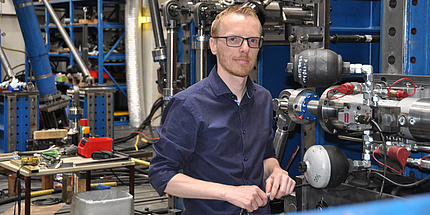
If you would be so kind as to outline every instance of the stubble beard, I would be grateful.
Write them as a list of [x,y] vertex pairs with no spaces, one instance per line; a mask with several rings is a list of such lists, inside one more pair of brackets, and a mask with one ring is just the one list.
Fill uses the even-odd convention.
[[[230,74],[234,76],[243,77],[247,77],[250,73],[255,64],[255,60],[253,63],[253,60],[248,57],[245,58],[250,60],[250,64],[245,64],[247,65],[234,63],[234,60],[232,59],[224,59],[226,58],[222,55],[220,55],[219,58],[220,65]],[[231,66],[229,66],[226,60],[230,60],[228,61],[231,62]]]

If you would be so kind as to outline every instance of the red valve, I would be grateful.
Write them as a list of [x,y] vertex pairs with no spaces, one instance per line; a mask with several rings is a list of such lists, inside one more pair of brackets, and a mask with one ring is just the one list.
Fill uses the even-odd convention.
[[303,115],[299,115],[298,119],[301,121],[305,118],[304,117]]

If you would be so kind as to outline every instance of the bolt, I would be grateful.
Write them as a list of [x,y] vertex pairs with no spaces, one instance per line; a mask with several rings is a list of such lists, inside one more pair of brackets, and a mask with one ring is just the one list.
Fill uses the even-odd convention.
[[409,122],[412,126],[413,125],[416,123],[416,120],[413,118],[410,118]]
[[403,116],[400,116],[398,120],[400,125],[404,126],[406,122],[406,120],[405,116],[401,115]]
[[296,42],[296,36],[292,34],[288,36],[288,38],[289,42],[293,43]]

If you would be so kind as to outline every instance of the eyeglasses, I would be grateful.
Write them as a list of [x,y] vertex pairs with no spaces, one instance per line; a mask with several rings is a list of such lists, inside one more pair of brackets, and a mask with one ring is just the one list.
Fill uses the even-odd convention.
[[226,45],[230,47],[239,47],[243,45],[244,40],[247,40],[248,46],[251,48],[261,48],[263,42],[263,38],[261,37],[254,37],[246,38],[238,36],[228,36],[224,37],[212,37],[216,39],[221,38],[225,38],[226,40]]

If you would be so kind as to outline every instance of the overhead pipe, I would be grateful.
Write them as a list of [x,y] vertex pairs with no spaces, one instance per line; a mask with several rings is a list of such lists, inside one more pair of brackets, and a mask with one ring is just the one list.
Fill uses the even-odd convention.
[[33,70],[34,75],[37,88],[38,88],[41,98],[51,96],[57,93],[57,89],[55,85],[55,81],[52,73],[49,58],[47,53],[34,7],[32,0],[13,0],[16,12],[17,17],[20,25],[23,37]]
[[[84,81],[85,81],[90,84],[94,81],[85,63],[79,54],[76,48],[70,38],[56,14],[55,11],[52,6],[49,2],[48,0],[42,0],[51,17],[58,29],[62,37],[69,48],[76,62],[78,67],[81,71],[82,72],[84,77]],[[101,45],[103,44],[98,44]]]

